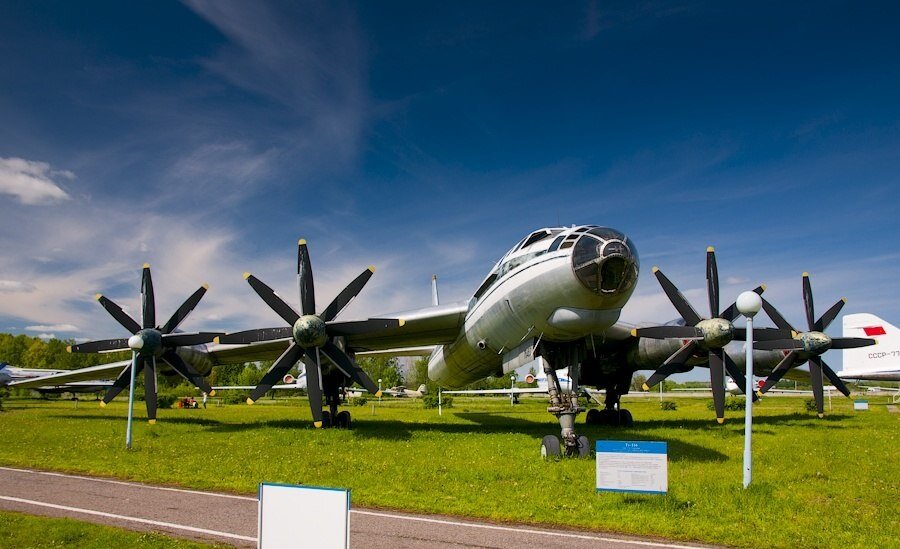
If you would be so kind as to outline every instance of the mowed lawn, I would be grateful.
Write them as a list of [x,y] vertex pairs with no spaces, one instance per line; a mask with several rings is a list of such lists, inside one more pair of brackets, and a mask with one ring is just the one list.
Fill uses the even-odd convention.
[[664,497],[595,492],[595,461],[572,459],[544,463],[538,456],[541,436],[559,431],[542,398],[527,398],[513,408],[506,399],[461,398],[441,416],[414,400],[395,400],[349,408],[354,416],[354,430],[314,430],[305,400],[298,398],[196,410],[160,410],[158,423],[150,427],[138,407],[133,451],[124,449],[126,404],[118,401],[103,410],[94,402],[6,400],[0,418],[0,464],[116,477],[140,481],[253,494],[261,481],[350,488],[353,505],[465,516],[522,523],[562,525],[604,531],[742,546],[799,547],[898,547],[900,498],[900,414],[888,412],[886,397],[870,398],[871,411],[855,413],[848,398],[833,398],[833,411],[822,421],[804,410],[804,397],[767,397],[755,410],[753,485],[742,490],[743,412],[729,412],[727,425],[717,426],[704,398],[677,398],[677,411],[661,411],[655,398],[625,397],[622,404],[633,412],[637,423],[630,429],[579,426],[590,439],[667,440],[669,451],[669,493]]

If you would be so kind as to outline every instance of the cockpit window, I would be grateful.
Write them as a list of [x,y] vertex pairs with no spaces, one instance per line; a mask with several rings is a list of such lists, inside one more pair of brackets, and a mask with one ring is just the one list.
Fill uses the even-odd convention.
[[528,237],[525,240],[517,249],[521,249],[529,246],[534,243],[550,237],[554,234],[548,230],[541,230],[533,233]]
[[625,235],[622,233],[613,229],[604,227],[595,227],[588,231],[588,233],[598,236],[605,240],[618,240],[625,241],[626,239]]

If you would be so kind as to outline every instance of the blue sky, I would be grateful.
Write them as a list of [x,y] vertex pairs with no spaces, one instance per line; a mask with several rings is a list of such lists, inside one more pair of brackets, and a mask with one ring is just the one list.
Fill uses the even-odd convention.
[[370,263],[379,270],[347,317],[426,306],[431,274],[438,273],[443,301],[466,299],[498,258],[523,235],[540,226],[587,223],[617,227],[636,241],[644,269],[636,295],[623,314],[626,320],[663,321],[677,316],[649,272],[657,264],[705,311],[705,246],[716,246],[725,302],[760,282],[768,283],[767,295],[792,321],[802,325],[800,274],[809,270],[820,312],[843,295],[849,299],[845,312],[869,311],[900,323],[900,230],[900,39],[896,4],[844,2],[797,3],[643,2],[530,3],[264,2],[7,2],[0,9],[0,323],[4,331],[78,338],[118,337],[122,330],[91,298],[100,291],[136,312],[142,263],[152,263],[160,317],[165,317],[203,281],[213,287],[184,328],[233,330],[280,324],[240,277],[250,270],[296,303],[295,249],[299,237],[309,240],[320,302],[325,302]]

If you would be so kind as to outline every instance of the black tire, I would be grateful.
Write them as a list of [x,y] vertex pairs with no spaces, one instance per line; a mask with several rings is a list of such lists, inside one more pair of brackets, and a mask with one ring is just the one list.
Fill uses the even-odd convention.
[[578,457],[583,458],[590,457],[591,451],[590,442],[587,437],[582,435],[578,437]]
[[585,421],[586,425],[597,425],[601,422],[600,418],[601,414],[599,410],[595,408],[591,408],[586,412]]
[[541,445],[541,456],[545,459],[551,459],[560,456],[560,442],[557,436],[552,435],[548,435],[543,437]]
[[634,423],[633,417],[629,410],[625,409],[620,409],[618,412],[618,425],[624,427],[633,427]]
[[344,410],[338,413],[336,417],[336,426],[339,428],[350,429],[352,422],[351,416],[349,411]]
[[323,427],[325,428],[329,428],[333,426],[332,419],[331,415],[329,411],[323,411],[322,422]]

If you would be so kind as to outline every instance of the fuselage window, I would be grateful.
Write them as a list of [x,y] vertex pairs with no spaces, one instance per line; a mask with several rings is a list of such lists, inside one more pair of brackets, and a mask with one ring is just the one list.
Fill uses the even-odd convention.
[[565,237],[563,236],[558,236],[553,242],[548,249],[548,252],[552,252],[557,250],[560,246]]

